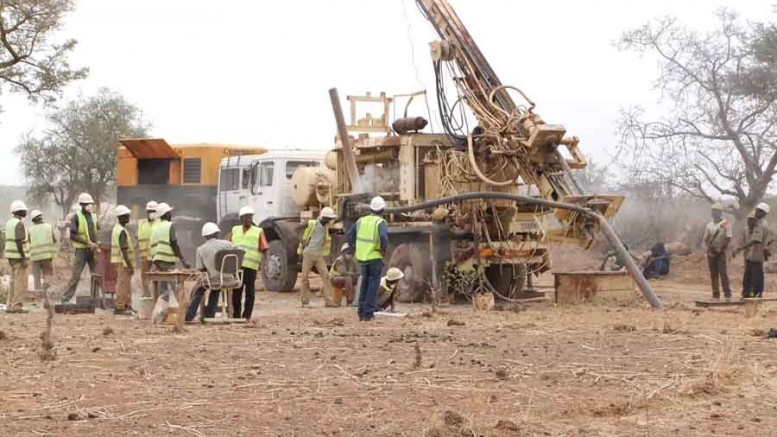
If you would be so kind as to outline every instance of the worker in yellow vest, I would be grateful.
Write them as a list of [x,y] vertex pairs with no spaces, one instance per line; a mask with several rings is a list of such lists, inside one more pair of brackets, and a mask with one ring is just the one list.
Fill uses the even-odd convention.
[[23,221],[27,214],[27,208],[23,201],[17,200],[11,203],[10,211],[13,217],[6,222],[5,233],[6,237],[5,246],[5,255],[9,262],[11,271],[9,288],[6,305],[6,313],[24,313],[28,312],[23,308],[23,301],[28,285],[27,272],[30,250],[28,233]]
[[32,274],[34,282],[34,288],[37,290],[47,289],[53,274],[53,260],[56,256],[57,252],[55,231],[52,225],[45,223],[42,213],[38,210],[33,210],[30,215],[33,224],[30,228],[29,232],[30,236],[30,258],[32,262]]
[[[171,221],[173,208],[166,203],[163,202],[158,204],[156,212],[159,222],[153,226],[150,242],[150,252],[152,259],[153,266],[156,270],[165,271],[169,271],[174,269],[179,260],[184,269],[189,269],[190,265],[185,260],[178,244],[175,228]],[[163,283],[157,283],[155,289],[155,299],[161,295],[165,300],[169,299],[169,284]]]
[[125,226],[129,223],[131,213],[130,209],[123,205],[117,205],[114,211],[118,222],[113,227],[111,241],[111,261],[117,273],[116,291],[114,305],[114,314],[119,315],[132,315],[133,313],[131,306],[131,280],[134,273],[134,248],[129,234]]
[[326,307],[332,307],[336,306],[332,300],[332,290],[326,260],[331,251],[331,237],[329,233],[329,225],[337,218],[333,208],[326,207],[321,210],[318,219],[309,220],[296,253],[302,257],[302,279],[300,297],[302,307],[308,307],[310,295],[310,281],[309,276],[314,265],[321,278]]
[[360,321],[371,321],[374,317],[377,306],[378,293],[381,276],[384,265],[383,259],[385,256],[388,244],[388,230],[386,221],[380,215],[387,205],[382,197],[376,196],[370,202],[370,214],[361,218],[351,226],[347,233],[347,241],[350,246],[355,248],[355,257],[361,266],[361,285],[360,289],[358,313]]
[[156,215],[156,211],[158,206],[157,202],[151,200],[146,205],[146,218],[138,221],[138,228],[137,233],[140,262],[140,270],[143,289],[143,297],[150,297],[152,294],[150,288],[150,284],[147,278],[148,271],[151,269],[152,261],[150,250],[150,242],[153,229],[158,222]]
[[74,214],[70,224],[70,239],[74,248],[74,259],[71,277],[62,294],[62,303],[66,303],[70,301],[75,294],[82,272],[87,264],[91,274],[96,273],[96,259],[95,255],[99,248],[97,232],[99,228],[97,222],[97,218],[94,213],[94,201],[91,195],[87,193],[81,193],[78,197],[78,202],[81,208]]
[[[243,286],[233,290],[232,295],[233,318],[244,318],[250,321],[255,301],[255,284],[261,263],[262,255],[269,248],[262,230],[253,223],[254,209],[246,206],[239,210],[240,225],[233,227],[226,239],[245,251],[242,265],[243,279]],[[243,306],[242,295],[245,290],[245,303]]]

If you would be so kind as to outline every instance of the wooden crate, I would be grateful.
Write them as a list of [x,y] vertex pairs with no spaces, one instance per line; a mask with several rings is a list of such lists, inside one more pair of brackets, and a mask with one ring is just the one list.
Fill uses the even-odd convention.
[[580,272],[560,272],[554,273],[555,302],[560,305],[573,305],[586,302],[603,301],[624,301],[633,299],[635,295],[635,283],[629,274],[624,271],[611,272],[607,271],[584,271]]

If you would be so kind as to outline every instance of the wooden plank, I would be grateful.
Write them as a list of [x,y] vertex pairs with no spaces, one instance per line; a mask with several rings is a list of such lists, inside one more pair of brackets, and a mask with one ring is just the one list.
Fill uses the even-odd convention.
[[721,307],[738,306],[742,306],[749,302],[753,303],[764,302],[777,302],[777,298],[747,298],[745,299],[739,299],[728,301],[711,299],[713,300],[698,300],[694,302],[697,307]]

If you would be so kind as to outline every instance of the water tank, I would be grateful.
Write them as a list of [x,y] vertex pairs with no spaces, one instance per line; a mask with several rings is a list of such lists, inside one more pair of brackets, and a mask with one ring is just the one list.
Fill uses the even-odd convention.
[[334,150],[331,150],[326,153],[325,158],[325,163],[326,167],[332,170],[336,170],[337,162],[337,157],[338,153]]
[[330,203],[330,192],[332,188],[335,177],[333,171],[324,167],[299,167],[293,174],[291,180],[293,201],[300,206],[317,206]]

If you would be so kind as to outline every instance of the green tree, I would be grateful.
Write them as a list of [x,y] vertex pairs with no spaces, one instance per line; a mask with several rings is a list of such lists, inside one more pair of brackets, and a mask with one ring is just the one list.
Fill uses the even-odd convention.
[[89,192],[98,204],[106,197],[107,191],[114,183],[116,174],[116,151],[119,138],[127,137],[146,137],[150,125],[143,121],[141,111],[120,95],[103,88],[95,96],[77,99],[51,111],[47,116],[49,127],[39,136],[30,134],[25,136],[15,150],[20,159],[23,174],[32,198],[40,201],[51,195],[65,216],[79,192]]
[[65,85],[74,80],[85,78],[88,69],[71,67],[67,59],[77,43],[72,39],[56,41],[56,32],[60,30],[64,16],[74,8],[74,0],[0,0],[0,91],[7,90],[24,93],[33,101],[41,99],[51,103]]

